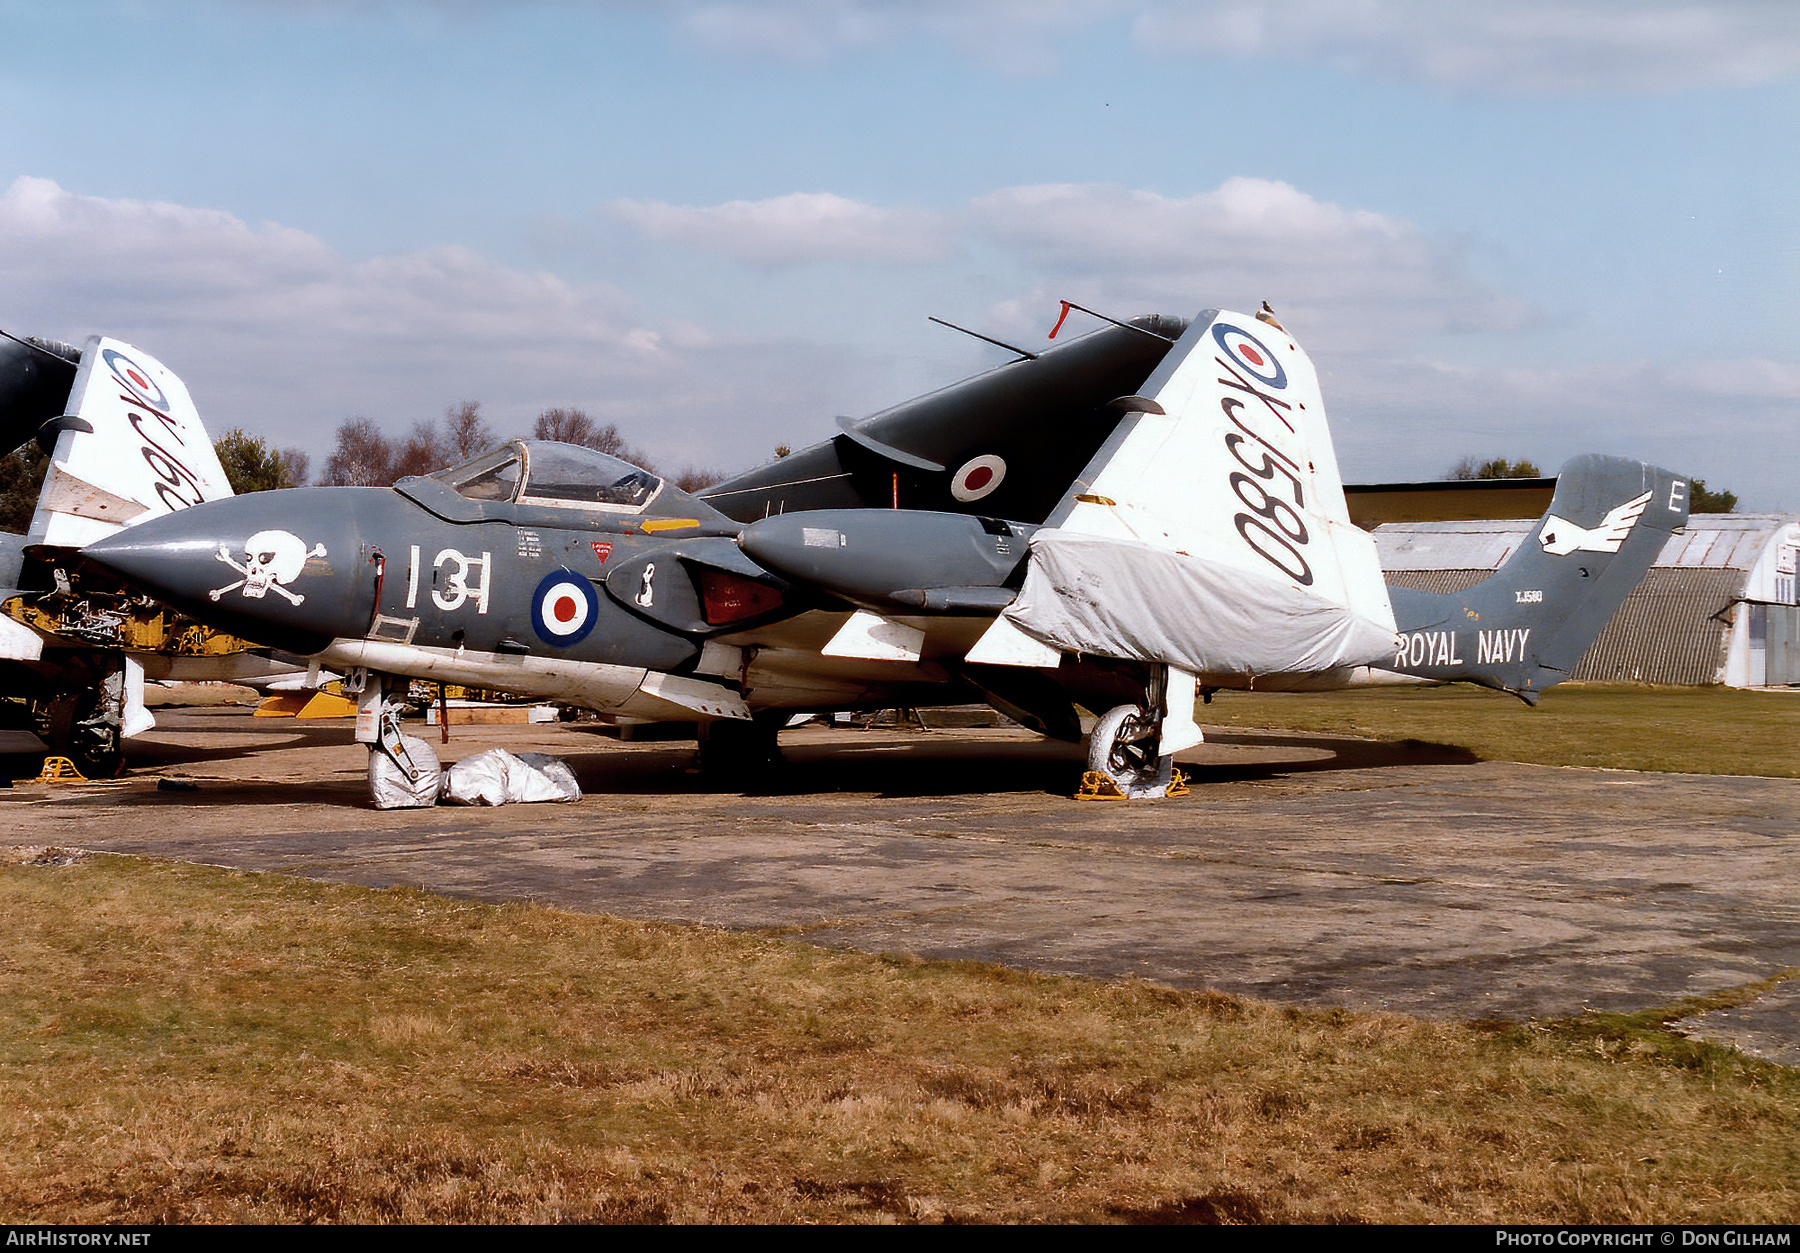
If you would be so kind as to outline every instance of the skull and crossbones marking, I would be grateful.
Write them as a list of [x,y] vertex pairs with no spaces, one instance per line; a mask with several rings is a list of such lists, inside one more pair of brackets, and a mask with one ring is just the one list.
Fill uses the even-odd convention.
[[216,559],[230,566],[245,577],[208,593],[215,603],[225,593],[241,588],[243,596],[260,599],[272,590],[297,607],[306,597],[289,591],[284,585],[298,577],[309,557],[324,557],[328,552],[322,543],[309,550],[299,537],[283,530],[264,530],[249,537],[244,546],[245,564],[236,562],[222,544],[216,553]]

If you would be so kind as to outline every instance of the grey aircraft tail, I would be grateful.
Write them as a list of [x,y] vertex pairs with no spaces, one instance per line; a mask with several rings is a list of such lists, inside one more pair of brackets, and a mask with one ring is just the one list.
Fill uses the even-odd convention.
[[1399,635],[1393,671],[1433,680],[1469,682],[1513,693],[1532,705],[1544,689],[1570,677],[1594,639],[1645,574],[1671,534],[1684,526],[1688,515],[1688,480],[1657,467],[1624,458],[1588,455],[1568,461],[1559,476],[1551,506],[1520,547],[1493,575],[1457,593],[1437,594],[1396,587],[1390,590]]

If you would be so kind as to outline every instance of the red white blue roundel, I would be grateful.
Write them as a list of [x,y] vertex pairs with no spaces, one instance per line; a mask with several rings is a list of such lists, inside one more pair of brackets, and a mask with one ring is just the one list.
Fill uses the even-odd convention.
[[534,592],[532,606],[532,621],[534,629],[541,640],[554,646],[563,647],[579,642],[593,629],[598,617],[599,606],[596,594],[586,578],[567,568],[558,568],[545,577]]
[[163,391],[151,376],[149,371],[122,353],[110,348],[102,351],[102,358],[117,380],[151,407],[163,413],[170,412],[170,403]]
[[1234,325],[1220,322],[1211,327],[1213,337],[1220,347],[1233,362],[1259,381],[1275,390],[1285,388],[1287,384],[1285,369],[1262,341]]
[[1003,459],[994,455],[982,455],[969,460],[956,471],[951,482],[951,490],[955,499],[962,502],[970,502],[984,498],[998,488],[1005,476],[1007,467]]

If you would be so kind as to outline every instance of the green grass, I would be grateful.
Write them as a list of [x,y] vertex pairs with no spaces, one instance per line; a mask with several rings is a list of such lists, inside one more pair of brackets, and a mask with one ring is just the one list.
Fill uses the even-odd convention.
[[1468,1028],[1389,1015],[1283,1008],[1238,997],[824,950],[785,940],[343,886],[132,858],[98,857],[76,865],[0,865],[0,1222],[1106,1221],[1791,1222],[1800,1216],[1800,1074],[1717,1048],[1688,1049],[1659,1016]]
[[1372,688],[1313,694],[1221,692],[1196,712],[1203,726],[1280,728],[1392,740],[1410,739],[1465,748],[1484,759],[1664,772],[1800,777],[1800,692],[1759,692],[1734,689],[1566,684],[1551,688],[1534,709],[1507,695],[1465,686]]

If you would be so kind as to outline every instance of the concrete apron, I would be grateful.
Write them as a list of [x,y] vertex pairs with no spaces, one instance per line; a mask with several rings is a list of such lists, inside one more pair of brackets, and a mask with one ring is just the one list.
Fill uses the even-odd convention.
[[[439,752],[446,762],[492,746],[564,756],[588,793],[578,805],[374,812],[365,803],[365,757],[345,723],[255,720],[238,710],[172,712],[135,747],[127,781],[90,787],[23,784],[0,794],[10,844],[69,845],[382,886],[403,884],[491,901],[519,900],[626,917],[783,932],[815,943],[1218,989],[1292,1003],[1388,1009],[1442,1019],[1525,1018],[1644,1009],[1761,980],[1800,963],[1800,781],[1554,768],[1472,760],[1459,750],[1292,733],[1220,730],[1182,758],[1195,786],[1185,800],[1076,804],[1079,752],[1015,730],[875,731],[803,729],[783,734],[789,768],[746,792],[712,788],[689,769],[692,743],[617,743],[588,726],[465,727]],[[1690,1019],[1682,1029],[1788,1064],[1800,1064],[1800,980],[1743,1006]],[[157,791],[163,776],[196,780],[197,791]]]

